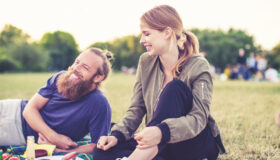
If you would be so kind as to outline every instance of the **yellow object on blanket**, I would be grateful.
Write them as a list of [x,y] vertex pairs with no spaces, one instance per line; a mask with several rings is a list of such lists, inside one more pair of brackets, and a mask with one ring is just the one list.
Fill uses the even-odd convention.
[[[47,144],[38,144],[34,143],[34,146],[35,150],[39,149],[43,149],[47,151],[48,156],[52,156],[53,153],[56,147],[55,145]],[[24,158],[26,158],[26,150],[22,156]]]

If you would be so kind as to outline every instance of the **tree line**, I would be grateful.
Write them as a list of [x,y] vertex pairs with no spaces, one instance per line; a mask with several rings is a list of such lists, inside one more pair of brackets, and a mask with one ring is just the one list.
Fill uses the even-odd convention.
[[[65,69],[72,64],[77,55],[81,52],[75,39],[70,33],[59,31],[45,33],[39,41],[31,41],[31,37],[20,29],[10,24],[4,26],[0,33],[0,72],[23,72],[32,71],[36,72],[45,71],[56,71]],[[270,65],[279,70],[280,68],[280,43],[278,44],[272,49],[268,51],[262,49],[261,46],[256,44],[253,36],[249,35],[246,31],[234,29],[232,28],[227,31],[220,30],[202,29],[194,28],[190,30],[198,37],[200,44],[200,50],[207,53],[206,57],[210,63],[221,70],[225,68],[227,64],[235,65],[238,54],[238,49],[243,48],[247,56],[251,51],[266,56]],[[141,34],[137,35],[130,35],[115,39],[111,41],[103,42],[96,42],[87,47],[97,47],[102,49],[106,49],[114,53],[113,70],[120,70],[122,66],[131,67],[136,67],[140,56],[145,50],[144,46],[139,43]]]

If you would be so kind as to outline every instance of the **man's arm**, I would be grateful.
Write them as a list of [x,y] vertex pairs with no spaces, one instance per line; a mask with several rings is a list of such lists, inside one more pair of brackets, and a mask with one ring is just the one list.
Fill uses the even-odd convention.
[[73,151],[80,153],[92,154],[93,150],[96,146],[96,145],[95,143],[91,143],[89,144],[81,145],[74,148],[63,150],[65,149],[55,149],[55,152],[75,152]]
[[27,122],[36,132],[40,133],[46,137],[49,142],[55,145],[60,148],[64,149],[68,149],[72,147],[76,147],[78,145],[74,142],[68,137],[57,133],[46,124],[41,115],[39,111],[42,109],[49,100],[49,99],[44,97],[37,93],[29,100],[29,101],[23,111],[23,116]]
[[[76,152],[90,154],[92,153],[94,148],[95,148],[96,144],[94,143],[89,143],[91,144],[81,145],[74,148],[66,149],[61,149],[57,148],[56,147],[55,152],[74,152],[74,151]],[[53,144],[51,143],[41,134],[39,134],[38,143],[39,144]]]

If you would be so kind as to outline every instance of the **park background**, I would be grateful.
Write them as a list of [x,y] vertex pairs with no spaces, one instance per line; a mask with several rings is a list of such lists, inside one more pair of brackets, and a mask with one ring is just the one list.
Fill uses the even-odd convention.
[[280,12],[278,8],[280,4],[277,0],[250,0],[246,1],[236,0],[184,1],[157,1],[153,0],[131,1],[126,0],[112,1],[108,0],[100,1],[57,1],[12,0],[0,2],[0,99],[15,98],[22,98],[29,99],[40,87],[44,85],[49,76],[60,70],[66,69],[72,64],[76,56],[83,50],[90,47],[97,47],[110,50],[115,55],[113,63],[114,72],[104,84],[103,89],[112,107],[113,113],[113,121],[118,122],[125,112],[129,104],[135,78],[134,74],[125,74],[121,72],[122,68],[136,68],[139,56],[146,50],[139,43],[140,34],[139,25],[139,18],[143,12],[159,4],[169,4],[176,8],[181,16],[185,27],[196,34],[200,43],[200,51],[207,52],[206,58],[216,69],[216,75],[214,79],[214,88],[211,112],[220,127],[225,146],[228,154],[221,155],[219,159],[280,159],[280,129],[275,122],[276,113],[280,111],[280,88],[279,83],[273,83],[266,81],[258,81],[254,79],[247,81],[241,79],[233,81],[221,81],[220,76],[228,64],[233,66],[237,65],[236,58],[240,48],[244,49],[246,58],[252,52],[265,56],[268,64],[279,71],[280,67]]

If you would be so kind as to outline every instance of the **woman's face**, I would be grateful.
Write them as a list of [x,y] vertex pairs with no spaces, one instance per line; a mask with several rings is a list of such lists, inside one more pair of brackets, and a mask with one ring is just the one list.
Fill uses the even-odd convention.
[[140,43],[144,45],[148,53],[152,56],[160,56],[163,52],[165,47],[167,46],[166,43],[164,32],[161,32],[157,30],[153,29],[142,23],[141,22],[140,27],[142,35],[141,36]]

